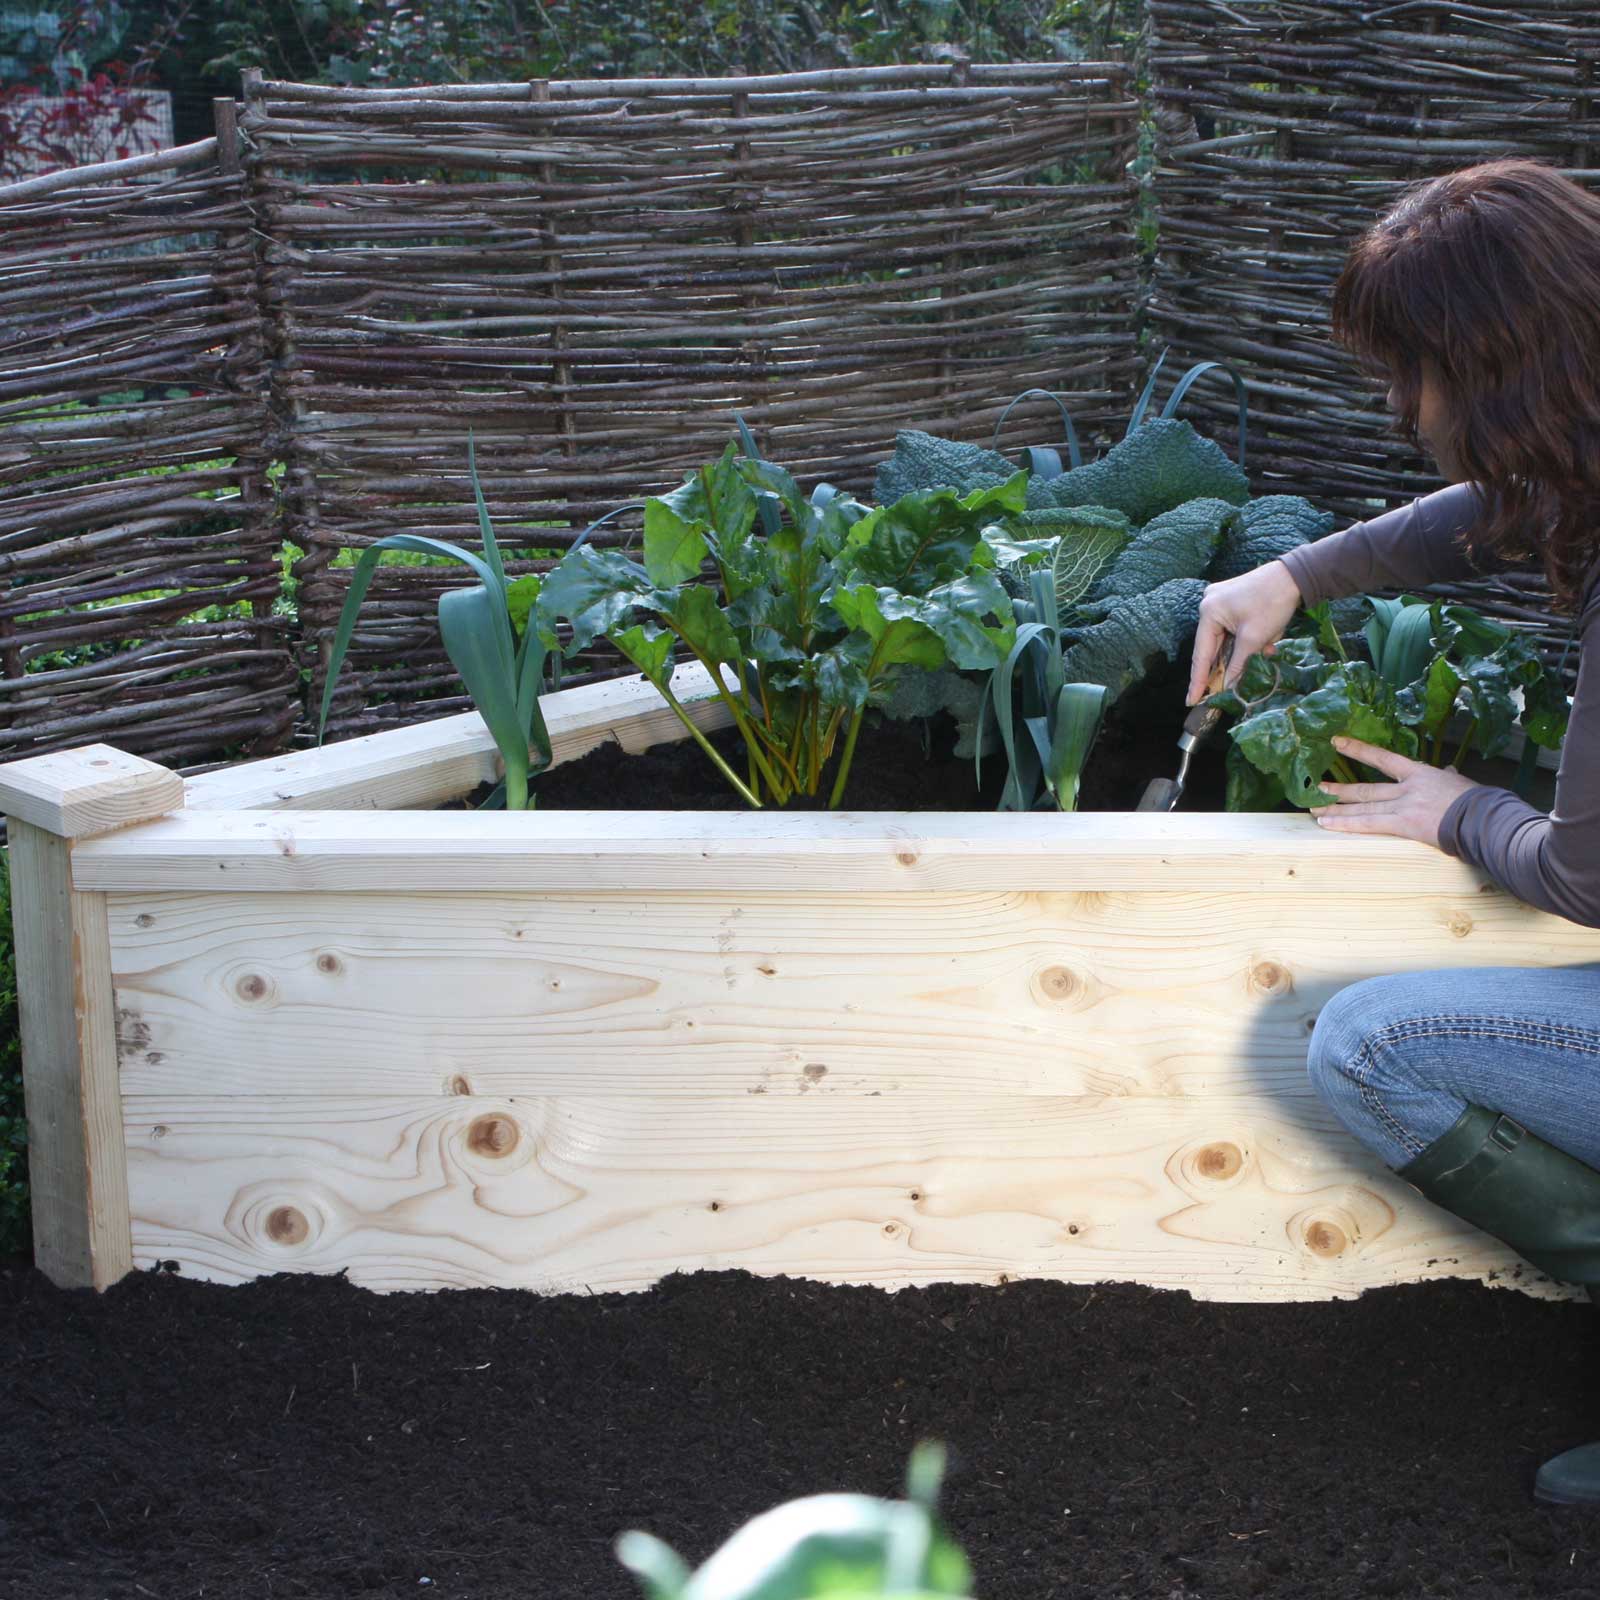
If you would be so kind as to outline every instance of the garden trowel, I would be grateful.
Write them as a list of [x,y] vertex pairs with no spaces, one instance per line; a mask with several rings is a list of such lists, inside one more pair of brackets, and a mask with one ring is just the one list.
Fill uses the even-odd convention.
[[1183,791],[1192,755],[1196,747],[1215,730],[1223,715],[1222,709],[1205,702],[1222,688],[1233,647],[1233,637],[1229,634],[1207,681],[1204,699],[1189,711],[1177,742],[1181,756],[1176,778],[1155,778],[1148,783],[1135,809],[1140,812],[1167,811],[1174,809]]

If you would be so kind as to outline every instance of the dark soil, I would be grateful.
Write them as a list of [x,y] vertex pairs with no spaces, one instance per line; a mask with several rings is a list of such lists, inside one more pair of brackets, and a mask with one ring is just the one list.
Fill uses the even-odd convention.
[[0,1467],[0,1594],[22,1600],[440,1595],[475,1600],[632,1600],[638,1591],[611,1551],[620,1530],[645,1527],[698,1563],[748,1517],[792,1497],[833,1489],[896,1493],[911,1443],[936,1436],[953,1452],[943,1506],[986,1600],[1189,1600],[1193,1597],[1592,1596],[1600,1593],[1600,1515],[1541,1509],[1527,1495],[1541,1456],[1600,1434],[1592,1311],[1457,1282],[1374,1291],[1354,1302],[1229,1306],[1130,1285],[1075,1287],[1040,1281],[886,1292],[720,1272],[674,1277],[646,1294],[542,1297],[508,1290],[379,1296],[331,1278],[283,1276],[236,1289],[138,1273],[103,1295],[57,1291],[31,1269],[0,1273],[0,1378],[7,1396]]
[[[995,810],[1006,773],[1003,755],[984,760],[982,788],[976,783],[972,760],[954,758],[955,725],[947,715],[928,721],[896,721],[868,712],[842,804],[849,810]],[[549,808],[746,810],[746,804],[695,742],[687,738],[632,755],[610,743],[537,779],[538,805]],[[1078,809],[1088,811],[1133,810],[1150,778],[1175,776],[1180,756],[1177,745],[1186,711],[1183,701],[1187,664],[1162,668],[1123,698],[1097,740],[1085,769]],[[1195,751],[1179,810],[1222,810],[1224,805],[1226,733],[1221,729]],[[711,741],[738,774],[747,772],[743,743],[734,729],[723,729]],[[795,799],[787,809],[822,808],[826,803],[836,768],[830,764],[820,797]]]

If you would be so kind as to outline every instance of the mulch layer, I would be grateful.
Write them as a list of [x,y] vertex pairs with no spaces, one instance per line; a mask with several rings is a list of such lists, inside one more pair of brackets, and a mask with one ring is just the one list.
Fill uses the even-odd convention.
[[[953,756],[956,728],[950,716],[900,721],[868,711],[841,805],[845,810],[995,810],[1005,777],[1005,759],[999,752],[983,761],[980,786],[972,759]],[[610,743],[535,780],[539,806],[548,808],[744,810],[748,807],[697,744],[686,737],[633,755]],[[1175,777],[1180,758],[1176,742],[1183,728],[1187,663],[1161,665],[1122,698],[1098,737],[1084,771],[1078,809],[1085,811],[1133,810],[1150,779]],[[1221,811],[1225,800],[1227,734],[1220,729],[1195,751],[1178,809]],[[742,742],[735,729],[723,729],[710,740],[741,777],[748,770]],[[826,770],[821,795],[791,800],[788,811],[825,808],[837,764],[837,754]]]
[[788,1499],[831,1489],[897,1494],[911,1443],[937,1437],[952,1451],[943,1508],[986,1600],[1190,1600],[1194,1597],[1589,1596],[1600,1594],[1600,1514],[1540,1509],[1527,1496],[1540,1458],[1600,1433],[1595,1337],[1590,1310],[1456,1281],[1381,1290],[1350,1302],[1230,1306],[1131,1285],[1071,1286],[1042,1281],[887,1292],[725,1272],[673,1276],[647,1293],[542,1297],[512,1290],[378,1296],[334,1277],[280,1276],[237,1289],[141,1272],[102,1294],[57,1291],[29,1267],[0,1271],[0,1382],[7,1399],[0,1464],[0,1595],[52,1600],[438,1595],[464,1600],[633,1600],[639,1592],[611,1549],[619,1531],[642,1526],[700,1562],[747,1518]]
[[[832,1490],[898,1494],[912,1443],[937,1437],[951,1448],[945,1517],[973,1563],[982,1600],[1194,1600],[1198,1597],[1600,1597],[1600,1513],[1549,1511],[1528,1499],[1542,1458],[1600,1434],[1600,1386],[1592,1311],[1453,1281],[1372,1292],[1353,1302],[1228,1306],[1126,1284],[1079,1287],[1039,1281],[885,1292],[726,1272],[673,1276],[648,1293],[543,1297],[509,1290],[378,1296],[335,1278],[281,1276],[236,1289],[141,1272],[102,1294],[57,1291],[27,1265],[0,1266],[0,1596],[7,1600],[160,1600],[439,1595],[464,1600],[634,1600],[640,1591],[612,1551],[619,1531],[645,1527],[699,1563],[747,1519],[790,1498]],[[992,809],[1002,773],[996,762],[981,793],[948,751],[952,727],[906,723],[864,733],[848,808]],[[608,746],[539,780],[543,806],[741,806],[696,746],[684,742],[630,757]],[[1183,687],[1176,671],[1142,685],[1098,746],[1087,773],[1083,810],[1130,809],[1148,778],[1175,773]],[[1198,758],[1182,809],[1221,809],[1224,737]]]

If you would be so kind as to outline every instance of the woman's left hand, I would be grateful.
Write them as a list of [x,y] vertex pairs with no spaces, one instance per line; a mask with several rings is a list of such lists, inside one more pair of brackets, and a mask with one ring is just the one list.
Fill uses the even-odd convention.
[[1408,838],[1438,847],[1439,828],[1446,811],[1460,794],[1479,785],[1457,773],[1453,767],[1439,769],[1353,738],[1337,737],[1331,742],[1341,754],[1374,768],[1396,781],[1384,783],[1338,783],[1325,780],[1320,787],[1336,799],[1337,805],[1310,808],[1320,826],[1336,831],[1385,834]]

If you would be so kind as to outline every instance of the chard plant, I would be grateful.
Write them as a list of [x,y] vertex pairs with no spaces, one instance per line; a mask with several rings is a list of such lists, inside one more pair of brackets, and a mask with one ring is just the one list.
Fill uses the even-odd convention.
[[[336,684],[350,645],[356,619],[384,551],[407,551],[461,562],[479,578],[477,584],[443,591],[438,602],[439,629],[445,650],[495,742],[504,770],[504,780],[485,804],[502,804],[511,811],[533,807],[530,779],[549,765],[553,754],[538,698],[548,669],[558,686],[560,655],[554,631],[542,632],[536,615],[542,582],[536,574],[510,579],[488,515],[476,467],[474,444],[469,440],[468,462],[483,549],[482,555],[445,541],[409,534],[388,535],[368,546],[357,560],[332,645],[319,714],[318,740],[324,735]],[[574,544],[582,548],[599,523],[594,524]]]
[[945,1464],[944,1446],[924,1441],[911,1453],[906,1500],[896,1501],[856,1494],[822,1494],[790,1502],[751,1520],[693,1572],[672,1548],[650,1534],[631,1530],[617,1540],[618,1559],[639,1578],[649,1600],[820,1600],[895,1596],[902,1600],[931,1600],[935,1596],[969,1596],[971,1581],[970,1563],[939,1522],[935,1506]]
[[[1570,709],[1560,674],[1545,665],[1524,635],[1488,620],[1467,606],[1403,596],[1394,600],[1364,598],[1372,613],[1360,635],[1370,659],[1352,657],[1326,603],[1306,609],[1305,616],[1316,633],[1282,639],[1273,657],[1253,656],[1235,686],[1208,701],[1240,717],[1230,728],[1228,810],[1274,809],[1285,800],[1302,807],[1332,803],[1320,786],[1326,776],[1343,783],[1363,781],[1355,765],[1333,749],[1332,740],[1344,734],[1435,766],[1457,763],[1470,747],[1487,757],[1499,753],[1519,723],[1526,737],[1519,784],[1525,787],[1540,748],[1560,748]],[[1459,712],[1469,719],[1453,754],[1448,751],[1447,726]]]
[[[1002,662],[1016,637],[1013,607],[982,533],[987,524],[1024,509],[1025,473],[963,493],[945,488],[912,491],[874,510],[823,484],[807,497],[786,471],[730,444],[721,458],[691,474],[676,491],[645,503],[642,560],[585,546],[549,575],[539,601],[547,632],[557,616],[570,622],[574,649],[604,635],[653,684],[736,792],[752,807],[820,794],[831,766],[828,805],[838,807],[844,797],[866,709],[901,675],[951,666],[980,672]],[[744,771],[736,772],[693,722],[669,686],[680,652],[705,666],[744,743]]]

